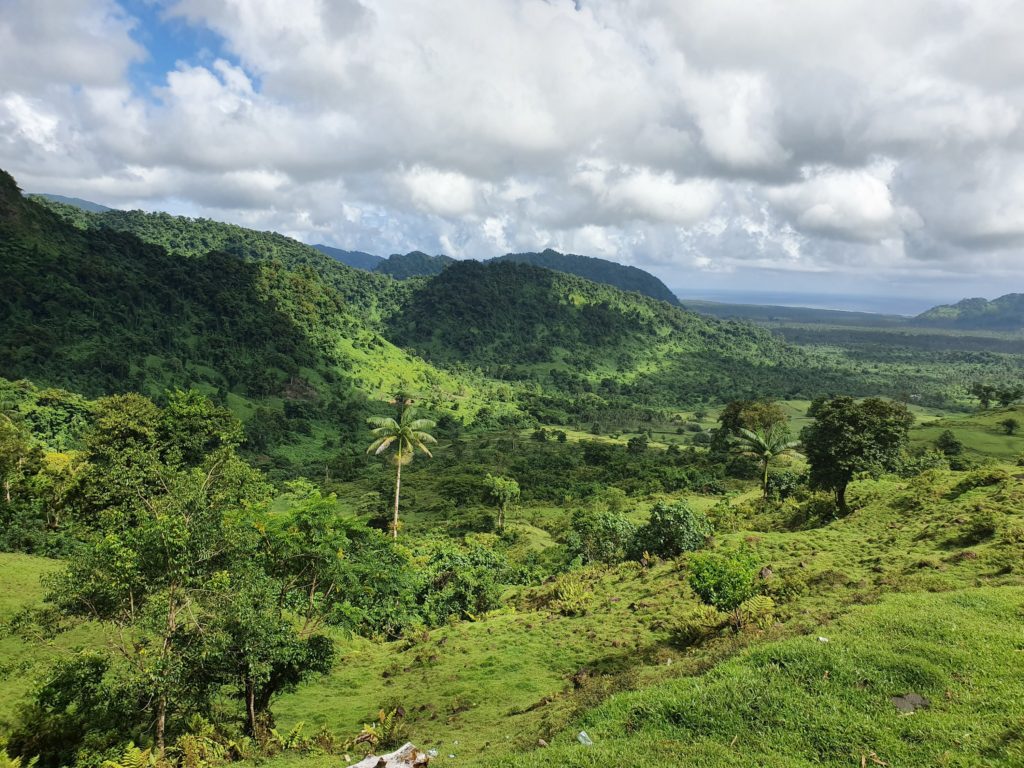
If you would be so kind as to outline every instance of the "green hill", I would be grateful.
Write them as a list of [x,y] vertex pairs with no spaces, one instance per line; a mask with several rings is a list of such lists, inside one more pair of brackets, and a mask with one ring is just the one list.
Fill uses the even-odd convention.
[[284,442],[304,440],[318,445],[347,425],[361,425],[368,399],[388,398],[400,387],[430,393],[429,403],[443,413],[467,404],[458,416],[467,419],[491,397],[481,398],[471,377],[455,378],[396,347],[381,336],[383,318],[395,311],[403,295],[400,282],[347,267],[309,247],[273,233],[261,233],[214,222],[138,212],[110,211],[95,215],[72,207],[23,198],[9,174],[0,175],[0,255],[5,266],[0,276],[0,374],[91,395],[136,390],[156,397],[170,387],[195,386],[228,402],[244,420],[262,408],[280,424]]
[[421,251],[413,251],[406,254],[394,254],[376,264],[373,269],[377,273],[389,275],[397,280],[405,280],[415,277],[433,276],[439,274],[449,265],[456,260],[444,255],[431,256]]
[[611,285],[626,291],[631,291],[678,306],[680,301],[657,277],[636,267],[624,265],[603,259],[572,254],[563,254],[547,248],[544,252],[510,253],[492,260],[530,264],[541,267],[582,277],[595,282]]
[[100,213],[113,210],[111,207],[80,198],[46,193],[31,196],[36,197],[54,202],[72,206],[91,213]]
[[311,246],[321,252],[344,264],[352,267],[369,271],[374,271],[374,268],[384,260],[382,257],[364,252],[360,251],[349,251],[321,244]]
[[439,365],[477,366],[495,378],[544,383],[566,393],[625,400],[634,405],[689,405],[705,399],[762,396],[768,393],[798,398],[840,388],[864,390],[876,385],[839,369],[823,370],[813,359],[764,330],[747,324],[727,322],[688,312],[661,301],[536,266],[506,261],[459,261],[433,279],[413,286],[406,302],[388,321],[388,338],[411,348]]
[[936,326],[968,330],[998,330],[1007,331],[1024,329],[1024,294],[1010,293],[990,301],[983,298],[969,298],[952,305],[938,305],[913,318],[914,324]]

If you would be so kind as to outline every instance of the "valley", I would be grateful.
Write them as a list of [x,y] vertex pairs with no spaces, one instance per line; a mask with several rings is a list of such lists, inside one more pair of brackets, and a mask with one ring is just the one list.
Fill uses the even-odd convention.
[[[688,764],[712,766],[1015,765],[1024,760],[1024,688],[1017,669],[1024,604],[1023,324],[1007,321],[1013,302],[928,313],[920,323],[889,315],[661,300],[653,283],[619,265],[552,252],[442,262],[419,252],[356,266],[279,234],[168,214],[95,209],[22,195],[12,176],[0,175],[0,521],[0,739],[6,756],[45,768],[171,765],[198,768],[237,762],[285,767],[343,765],[411,740],[441,766]],[[910,693],[928,701],[910,717],[892,701]]]

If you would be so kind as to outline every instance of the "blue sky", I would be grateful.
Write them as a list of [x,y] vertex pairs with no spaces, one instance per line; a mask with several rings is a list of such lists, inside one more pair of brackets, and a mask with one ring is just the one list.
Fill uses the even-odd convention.
[[145,49],[145,56],[131,65],[128,70],[128,77],[136,93],[142,98],[153,98],[154,92],[166,82],[168,72],[174,71],[180,62],[195,64],[207,64],[219,58],[228,60],[237,66],[241,63],[226,50],[224,38],[210,28],[200,24],[190,23],[180,16],[171,16],[166,13],[165,5],[151,0],[122,0],[120,6],[135,22],[130,36]]
[[704,289],[953,299],[966,295],[993,296],[1024,288],[1024,47],[1024,6],[996,0],[831,0],[827,3],[721,0],[644,4],[619,0],[459,0],[438,4],[398,0],[46,0],[0,0],[0,162],[26,189],[77,196],[111,205],[206,216],[345,248],[384,254],[417,249],[469,259],[548,247],[636,264],[689,294]]

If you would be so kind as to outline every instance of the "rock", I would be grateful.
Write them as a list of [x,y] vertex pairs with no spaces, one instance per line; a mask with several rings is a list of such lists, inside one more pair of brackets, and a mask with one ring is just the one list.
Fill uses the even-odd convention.
[[544,748],[548,747],[548,743],[542,738],[540,738],[537,743],[538,747],[540,747]]
[[774,574],[772,569],[768,566],[765,566],[760,569],[759,574],[759,579],[766,581],[772,578]]
[[910,692],[901,696],[893,696],[890,700],[901,712],[908,713],[913,713],[918,709],[927,708],[931,705],[928,699],[914,692]]
[[588,747],[593,745],[593,741],[591,739],[585,731],[580,731],[577,736],[577,739],[580,744]]
[[429,765],[430,756],[420,751],[411,743],[407,743],[393,752],[380,756],[370,755],[359,762],[348,767],[350,768],[419,768]]
[[823,636],[819,636],[817,639],[819,643],[830,643],[829,638]]

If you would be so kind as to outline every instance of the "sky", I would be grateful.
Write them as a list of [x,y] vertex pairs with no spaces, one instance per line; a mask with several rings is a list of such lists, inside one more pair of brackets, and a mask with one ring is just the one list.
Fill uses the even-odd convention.
[[1024,3],[1011,0],[465,0],[0,0],[0,167],[13,174],[23,189],[81,197],[116,207],[162,210],[278,231],[304,241],[387,255],[417,249],[467,259],[552,247],[650,269],[678,292],[759,291],[910,297],[922,303],[1024,290]]

